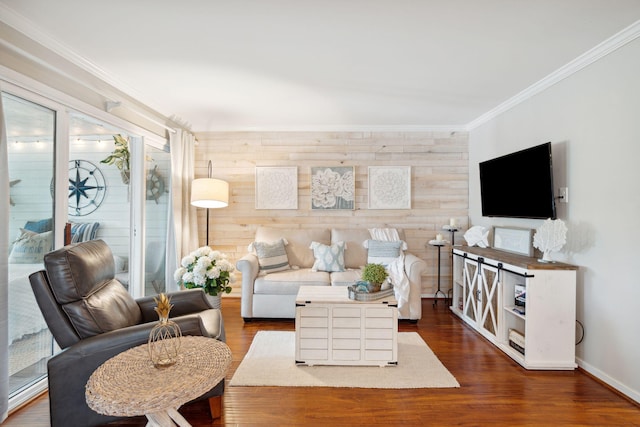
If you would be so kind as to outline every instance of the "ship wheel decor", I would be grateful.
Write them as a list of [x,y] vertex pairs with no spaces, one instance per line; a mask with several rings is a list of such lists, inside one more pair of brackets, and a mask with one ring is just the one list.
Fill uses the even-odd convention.
[[158,205],[158,200],[163,193],[165,193],[165,182],[158,169],[158,165],[155,165],[154,168],[147,173],[146,182],[146,200],[154,200]]

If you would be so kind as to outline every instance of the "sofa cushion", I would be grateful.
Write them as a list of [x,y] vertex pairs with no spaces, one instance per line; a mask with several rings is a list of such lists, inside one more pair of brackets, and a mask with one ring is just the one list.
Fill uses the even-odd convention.
[[361,269],[349,269],[342,272],[335,272],[331,273],[330,278],[332,286],[349,286],[360,280],[361,280]]
[[310,246],[314,254],[315,261],[312,267],[312,271],[340,272],[345,270],[344,254],[345,254],[345,242],[338,242],[328,245],[313,241]]
[[328,245],[331,244],[329,229],[298,229],[267,227],[257,227],[255,241],[272,242],[284,237],[289,243],[285,247],[290,265],[305,268],[311,268],[315,260],[312,252],[309,248],[310,244],[314,241]]
[[331,242],[343,241],[346,245],[345,256],[345,266],[347,269],[352,268],[360,268],[367,263],[367,250],[363,246],[363,242],[371,238],[368,229],[359,229],[331,229]]
[[402,249],[404,242],[400,240],[396,241],[367,240],[365,245],[368,249],[368,263],[380,264],[387,266],[401,255]]
[[257,277],[254,284],[254,294],[282,294],[287,295],[296,294],[300,286],[327,286],[331,283],[329,273],[318,271],[315,272],[308,268],[306,269],[295,269],[273,273],[268,275]]
[[250,246],[255,252],[258,258],[259,268],[261,273],[271,273],[290,269],[290,266],[285,248],[287,243],[288,242],[282,238],[270,243],[257,241],[252,243]]

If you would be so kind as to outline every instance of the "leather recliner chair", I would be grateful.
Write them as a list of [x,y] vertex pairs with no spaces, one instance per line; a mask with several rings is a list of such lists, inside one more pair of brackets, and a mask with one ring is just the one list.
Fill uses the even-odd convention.
[[[51,427],[91,426],[104,424],[122,418],[97,414],[88,407],[85,398],[85,386],[90,376],[103,362],[127,349],[147,343],[150,332],[158,319],[153,297],[134,299],[114,277],[115,271],[113,255],[107,244],[100,239],[66,246],[45,255],[44,259],[45,269],[30,275],[30,282],[37,301],[51,333],[62,350],[51,358],[47,363]],[[179,325],[183,335],[194,335],[210,337],[225,341],[223,320],[220,310],[211,308],[202,289],[169,293],[173,307],[170,313],[171,319]],[[196,400],[208,398],[213,419],[221,415],[220,407],[224,386],[224,378],[217,386]]]

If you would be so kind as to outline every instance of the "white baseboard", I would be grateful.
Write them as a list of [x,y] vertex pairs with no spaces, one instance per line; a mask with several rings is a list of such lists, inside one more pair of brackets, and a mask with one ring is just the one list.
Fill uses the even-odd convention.
[[576,358],[576,361],[579,367],[583,369],[601,381],[605,383],[636,402],[636,403],[640,403],[640,391],[634,390],[591,365],[587,363],[583,360],[579,358]]

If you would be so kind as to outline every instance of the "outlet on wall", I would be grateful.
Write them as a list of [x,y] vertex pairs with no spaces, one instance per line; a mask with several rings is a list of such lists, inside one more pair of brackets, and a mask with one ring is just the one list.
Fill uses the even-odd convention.
[[563,203],[568,203],[568,187],[560,187],[558,190],[558,197],[560,202]]

